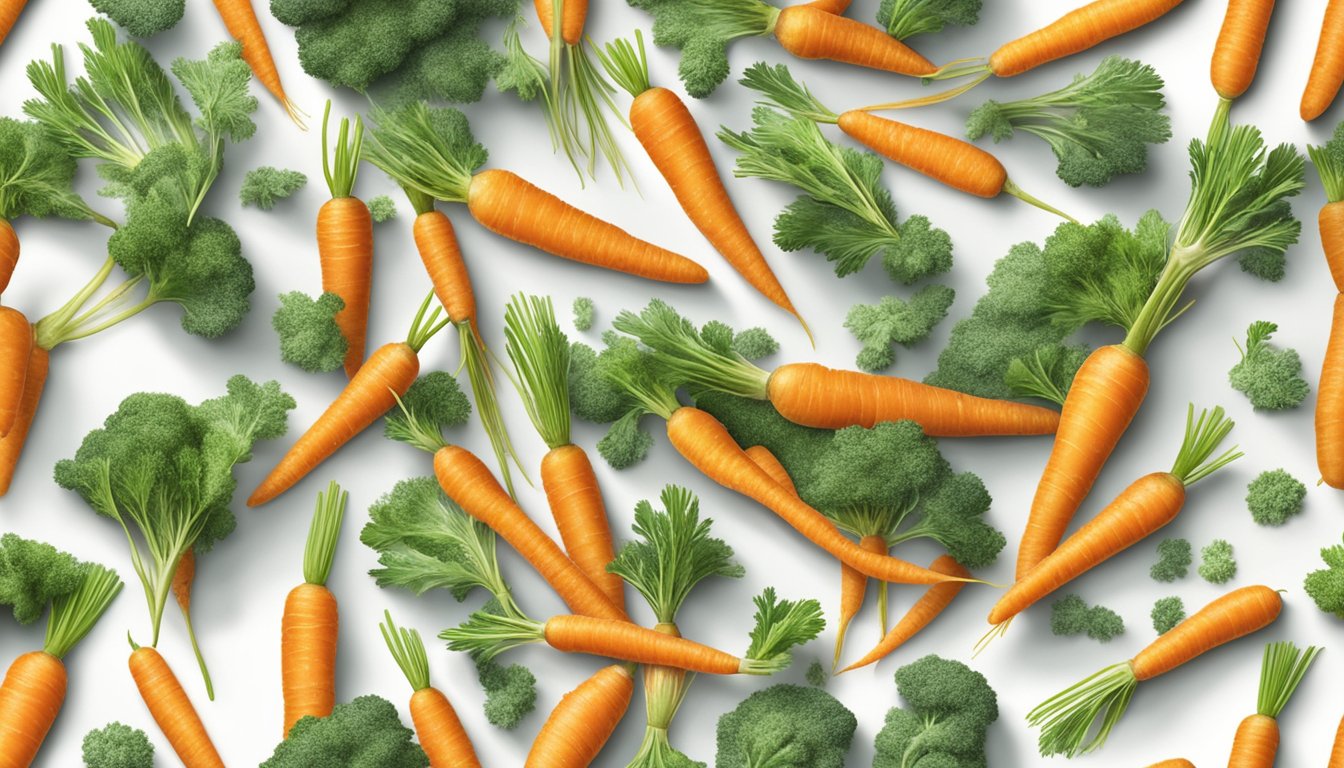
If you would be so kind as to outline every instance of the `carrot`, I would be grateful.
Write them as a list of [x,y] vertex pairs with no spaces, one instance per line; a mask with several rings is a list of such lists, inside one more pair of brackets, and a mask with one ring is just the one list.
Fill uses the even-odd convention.
[[634,682],[631,670],[627,665],[616,664],[605,667],[563,696],[537,734],[526,758],[525,768],[587,768],[596,758],[626,713],[634,691]]
[[0,438],[5,437],[14,426],[23,404],[24,384],[34,345],[34,330],[24,314],[10,307],[0,306]]
[[776,483],[793,495],[797,495],[796,487],[786,469],[774,454],[766,446],[756,445],[745,450],[745,454]]
[[284,736],[304,716],[325,717],[331,714],[335,703],[336,659],[339,622],[337,601],[326,585],[332,566],[348,496],[333,480],[324,493],[319,493],[304,552],[304,582],[290,591],[286,599],[281,621],[281,667],[284,704]]
[[1327,768],[1344,768],[1344,718],[1341,718],[1336,734],[1329,761]]
[[[840,571],[840,611],[837,623],[837,631],[832,670],[838,666],[849,626],[860,611],[865,597],[868,578],[862,573],[841,562]],[[866,551],[884,556],[890,552],[885,537],[874,535],[868,535],[860,539],[859,546]]]
[[[880,643],[859,660],[842,669],[841,673],[867,666],[883,659],[925,628],[945,610],[965,585],[963,581],[950,581],[931,586],[921,598],[915,602],[898,623],[888,632]],[[970,573],[950,556],[945,554],[940,556],[931,563],[930,569],[953,576],[969,577]]]
[[1290,642],[1275,642],[1267,645],[1263,656],[1256,714],[1244,718],[1237,728],[1228,765],[1231,768],[1273,768],[1280,739],[1278,718],[1319,651],[1317,647],[1309,647],[1303,652]]
[[585,451],[576,445],[568,444],[551,449],[543,458],[541,466],[542,483],[566,552],[583,573],[602,590],[614,606],[624,607],[624,581],[605,569],[615,556],[614,544],[600,488],[591,463]]
[[1046,26],[1001,46],[989,57],[988,68],[997,77],[1011,77],[1041,65],[1091,48],[1105,41],[1143,26],[1166,14],[1180,4],[1181,0],[1095,0],[1068,13]]
[[1274,0],[1229,0],[1228,7],[1215,47],[1211,67],[1211,79],[1216,92],[1224,101],[1239,98],[1249,87],[1255,75],[1274,6]]
[[1315,435],[1318,466],[1323,481],[1333,488],[1344,489],[1344,294],[1338,294],[1335,299],[1332,325],[1322,365],[1315,411]]
[[323,170],[332,197],[319,209],[316,229],[324,292],[336,293],[344,301],[345,307],[335,315],[335,320],[348,344],[344,367],[348,377],[354,377],[364,359],[372,274],[373,244],[372,218],[366,203],[351,194],[360,161],[363,132],[362,122],[357,115],[352,140],[349,120],[343,117],[339,127],[334,159],[327,153],[328,125],[331,103],[328,99],[323,116],[322,136]]
[[[20,242],[12,226],[7,220],[0,218],[0,294],[6,289],[18,262],[20,251]],[[0,43],[3,42],[5,29],[2,20],[0,20]]]
[[1332,104],[1344,82],[1344,39],[1339,32],[1344,26],[1344,0],[1328,0],[1315,55],[1300,105],[1300,116],[1305,121],[1311,121],[1322,115]]
[[212,679],[196,636],[191,616],[191,593],[196,571],[195,549],[187,550],[180,558],[173,572],[170,589],[183,615],[192,648],[202,674],[208,700],[214,701],[215,696]]
[[938,67],[900,41],[888,35],[884,30],[809,4],[788,6],[779,12],[773,31],[775,38],[786,51],[802,59],[823,59],[906,75],[921,77],[937,74]]
[[242,44],[242,57],[248,64],[257,80],[282,104],[290,118],[301,128],[306,130],[302,117],[302,113],[285,94],[277,68],[271,54],[263,31],[255,13],[251,0],[214,0],[214,4],[231,36]]
[[23,396],[15,419],[9,433],[0,439],[0,496],[4,496],[9,489],[30,428],[35,417],[48,372],[49,360],[49,351],[34,343],[28,364],[23,391]]
[[4,41],[16,22],[19,16],[27,4],[27,0],[0,0],[0,44]]
[[1077,509],[1086,497],[1105,463],[1142,403],[1149,384],[1149,367],[1143,357],[1123,345],[1102,346],[1090,354],[1075,376],[1064,404],[1053,448],[1034,497],[1018,555],[1016,578],[1020,580],[1057,546]]
[[67,671],[60,659],[44,651],[35,651],[20,655],[11,663],[0,686],[0,768],[27,768],[34,760],[61,709],[67,690]]
[[452,705],[443,693],[430,685],[427,655],[418,630],[395,627],[389,611],[385,611],[385,623],[380,625],[380,630],[391,653],[413,688],[410,710],[418,741],[429,758],[431,768],[480,768],[480,763],[470,739]]
[[1155,763],[1147,768],[1195,768],[1194,764],[1183,758],[1174,758]]
[[843,15],[851,4],[851,0],[812,0],[808,5],[832,14]]
[[1331,275],[1338,290],[1344,293],[1344,201],[1330,200],[1318,213],[1319,236]]
[[477,315],[476,303],[468,271],[451,222],[446,215],[432,207],[432,201],[428,201],[429,209],[418,214],[413,225],[413,234],[417,249],[432,283],[436,296],[444,307],[448,317],[455,322],[468,322],[475,328]]
[[[582,35],[588,9],[588,0],[561,0],[561,37],[568,46],[578,46],[582,41]],[[534,0],[534,5],[541,27],[548,39],[552,37],[552,26],[555,13],[554,0]]]
[[130,670],[142,698],[160,729],[186,768],[223,768],[224,764],[210,738],[195,708],[168,664],[154,648],[146,646],[135,646],[129,660]]

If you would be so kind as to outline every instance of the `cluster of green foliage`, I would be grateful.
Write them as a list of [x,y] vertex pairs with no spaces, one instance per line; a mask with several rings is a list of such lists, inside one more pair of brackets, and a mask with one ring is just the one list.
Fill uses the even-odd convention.
[[573,322],[575,329],[582,332],[588,331],[593,327],[595,319],[595,303],[590,297],[576,297],[573,302],[572,306]]
[[1310,571],[1304,581],[1304,589],[1321,611],[1344,619],[1344,545],[1336,544],[1320,549],[1320,555],[1327,568]]
[[261,763],[261,768],[311,768],[315,766],[342,766],[346,768],[428,768],[429,761],[423,750],[413,740],[414,732],[403,724],[395,706],[380,696],[366,695],[335,706],[331,714],[323,718],[305,716],[298,721],[268,759]]
[[877,15],[877,21],[894,39],[903,40],[918,35],[935,33],[950,25],[971,26],[978,22],[982,0],[881,0]]
[[1154,629],[1159,634],[1164,634],[1186,619],[1186,612],[1182,598],[1175,596],[1159,598],[1154,604],[1150,615]]
[[154,747],[144,732],[118,722],[113,722],[100,729],[95,729],[86,734],[82,743],[82,757],[86,768],[154,768]]
[[864,346],[855,359],[857,367],[865,371],[876,372],[887,369],[895,363],[894,345],[909,347],[925,339],[946,315],[955,297],[954,289],[941,285],[929,285],[917,292],[908,301],[887,295],[874,305],[857,304],[848,311],[844,325]]
[[330,372],[342,367],[348,348],[348,342],[334,318],[345,307],[345,302],[338,294],[325,292],[315,300],[298,290],[279,295],[280,304],[272,318],[272,326],[279,337],[281,359],[311,373]]
[[397,213],[396,205],[392,198],[386,195],[378,195],[367,201],[367,206],[370,212],[370,216],[375,223],[382,223],[394,219]]
[[716,768],[756,768],[769,765],[779,768],[844,768],[858,722],[853,713],[832,695],[816,687],[778,684],[754,693],[719,719],[717,730]]
[[239,194],[239,199],[243,206],[254,206],[262,210],[271,210],[278,201],[289,197],[307,184],[307,176],[296,170],[280,169],[270,166],[262,166],[246,172]]
[[1158,543],[1157,549],[1158,561],[1150,569],[1150,575],[1155,581],[1164,582],[1171,582],[1184,578],[1188,574],[1188,570],[1193,561],[1193,553],[1191,544],[1187,539],[1179,538],[1167,538]]
[[893,708],[888,711],[884,726],[877,736],[873,768],[910,768],[916,766],[944,766],[955,768],[987,765],[986,740],[988,728],[998,717],[997,696],[983,675],[960,662],[929,655],[898,669],[895,675],[897,691],[907,704],[906,708]]
[[32,624],[44,614],[48,614],[44,651],[60,660],[91,630],[123,586],[116,572],[95,563],[84,563],[46,543],[25,539],[13,533],[0,535],[0,607],[8,607],[19,624]]
[[78,164],[65,148],[44,126],[36,122],[0,117],[0,218],[12,222],[22,216],[43,217],[53,216],[73,220],[96,220],[113,227],[113,222],[93,212],[84,200],[73,191],[73,184]]
[[1237,345],[1242,358],[1229,372],[1229,382],[1234,389],[1245,394],[1255,408],[1269,410],[1282,410],[1298,407],[1309,393],[1311,387],[1302,376],[1302,363],[1299,355],[1294,349],[1280,349],[1270,343],[1269,339],[1279,328],[1274,322],[1256,321],[1248,327],[1245,347]]
[[626,0],[631,5],[642,9],[654,16],[653,38],[655,45],[676,47],[681,51],[678,73],[688,93],[695,98],[703,98],[709,95],[727,78],[730,69],[727,54],[727,45],[735,39],[770,34],[780,9],[759,0]]
[[535,675],[527,668],[519,664],[502,665],[493,660],[475,659],[478,679],[486,695],[483,708],[487,721],[497,727],[507,730],[515,729],[535,708],[537,693]]
[[89,0],[95,10],[107,16],[129,34],[138,38],[146,38],[168,30],[177,25],[183,17],[185,9],[185,0]]
[[1257,524],[1265,526],[1277,526],[1285,524],[1288,520],[1302,512],[1307,489],[1303,483],[1292,476],[1283,468],[1262,472],[1248,485],[1246,502],[1253,519]]
[[1216,539],[1201,549],[1201,560],[1198,570],[1199,575],[1208,582],[1214,584],[1223,584],[1231,580],[1236,575],[1237,567],[1232,546],[1229,542],[1223,539]]
[[1077,594],[1069,594],[1053,602],[1051,612],[1051,631],[1056,636],[1073,636],[1085,634],[1092,639],[1102,642],[1107,642],[1124,632],[1123,619],[1114,611],[1099,605],[1089,606]]

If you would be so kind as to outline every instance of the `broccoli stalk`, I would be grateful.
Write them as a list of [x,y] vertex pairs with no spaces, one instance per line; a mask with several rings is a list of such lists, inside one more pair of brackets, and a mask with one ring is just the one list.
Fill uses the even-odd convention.
[[850,309],[844,324],[863,345],[856,359],[856,366],[864,371],[877,372],[891,367],[895,361],[894,344],[909,347],[925,339],[946,315],[955,295],[950,287],[939,285],[929,285],[917,292],[907,302],[894,297],[883,297],[877,305],[857,304]]
[[154,747],[144,732],[118,722],[113,722],[102,728],[92,730],[86,734],[82,742],[82,757],[86,768],[153,768]]
[[929,655],[899,669],[895,674],[897,691],[909,708],[893,708],[887,712],[885,724],[876,737],[876,752],[872,768],[907,768],[924,764],[950,767],[985,765],[987,760],[985,741],[988,728],[998,717],[997,696],[984,677],[960,662]]
[[1298,353],[1292,349],[1280,349],[1269,343],[1270,337],[1279,329],[1275,323],[1264,321],[1255,321],[1248,328],[1245,347],[1236,344],[1242,358],[1229,372],[1229,382],[1234,389],[1246,395],[1256,409],[1282,410],[1298,407],[1309,393],[1311,387],[1302,376],[1302,365]]
[[413,741],[414,732],[403,724],[395,706],[378,696],[365,695],[346,703],[337,704],[329,716],[321,718],[306,716],[298,721],[268,759],[261,763],[261,768],[309,768],[320,765],[339,766],[346,768],[428,768],[429,761],[423,750]]
[[948,25],[970,26],[977,23],[983,0],[882,0],[877,13],[877,21],[894,39],[903,40],[921,34],[930,34],[938,32]]
[[719,719],[717,730],[716,768],[756,768],[762,766],[777,766],[781,768],[843,768],[858,724],[854,714],[832,695],[818,688],[779,684],[752,694]]

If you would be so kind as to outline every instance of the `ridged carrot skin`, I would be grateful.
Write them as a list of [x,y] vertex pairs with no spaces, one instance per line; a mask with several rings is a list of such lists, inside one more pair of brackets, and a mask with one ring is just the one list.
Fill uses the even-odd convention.
[[0,496],[4,496],[9,489],[29,431],[36,414],[49,369],[49,351],[34,344],[29,362],[20,409],[8,434],[0,440]]
[[334,319],[348,343],[344,366],[347,376],[353,378],[364,361],[373,264],[373,232],[371,215],[365,203],[357,197],[331,198],[319,209],[316,230],[322,277],[323,291],[338,294],[346,304]]
[[476,174],[469,185],[467,205],[474,218],[492,232],[563,258],[663,282],[696,284],[708,281],[708,273],[703,267],[685,257],[636,238],[620,228],[582,211],[508,171],[493,169]]
[[990,612],[988,622],[995,626],[1009,620],[1089,570],[1142,540],[1173,520],[1181,510],[1186,496],[1185,484],[1175,476],[1165,471],[1144,475],[1129,486],[1092,519],[1050,553],[1005,592]]
[[522,556],[551,586],[574,613],[622,622],[629,620],[623,608],[614,604],[527,514],[512,499],[481,460],[465,448],[449,445],[438,450],[434,457],[435,474],[443,491],[470,515],[492,529]]
[[257,80],[282,104],[293,121],[303,127],[297,108],[286,95],[277,69],[264,34],[253,7],[252,0],[214,0],[215,5],[231,36],[242,44],[242,57],[248,64]]
[[67,673],[62,661],[49,653],[38,651],[22,654],[11,663],[0,687],[0,768],[27,768],[34,760],[61,709],[67,691]]
[[4,2],[0,2],[0,43],[3,43],[9,33],[26,5],[27,0],[4,0]]
[[1243,719],[1237,729],[1234,739],[1228,768],[1273,768],[1280,739],[1280,730],[1276,719],[1258,714],[1253,714]]
[[5,437],[13,427],[23,404],[23,394],[29,361],[35,344],[33,327],[22,313],[12,307],[0,306],[0,438]]
[[1075,513],[1092,488],[1104,465],[1143,402],[1149,383],[1148,365],[1141,356],[1120,345],[1101,346],[1090,355],[1075,375],[1062,410],[1053,448],[1034,497],[1018,555],[1015,579],[1021,580],[1058,545]]
[[435,210],[419,214],[413,225],[413,234],[417,249],[431,281],[436,296],[444,308],[449,318],[455,322],[470,320],[474,328],[476,323],[477,309],[469,273],[450,219],[440,211]]
[[419,744],[428,756],[431,768],[482,768],[468,735],[452,705],[442,692],[432,686],[415,691],[410,702],[410,713]]
[[1178,6],[1182,0],[1095,0],[1066,14],[1050,24],[1000,47],[989,58],[989,68],[998,77],[1008,77],[1020,74],[1041,65],[1091,48],[1107,40],[1150,23]]
[[630,125],[635,135],[669,186],[688,217],[711,244],[754,288],[775,304],[797,317],[797,312],[738,213],[726,189],[701,131],[685,103],[671,90],[654,86],[633,99],[629,112]]
[[1262,585],[1237,589],[1218,598],[1161,636],[1132,659],[1130,664],[1138,681],[1145,681],[1161,675],[1216,647],[1264,628],[1276,620],[1282,609],[1282,599],[1277,591]]
[[807,5],[829,13],[839,15],[843,14],[851,4],[851,0],[813,0]]
[[1344,293],[1344,201],[1328,203],[1322,207],[1318,215],[1319,234],[1328,267],[1338,290]]
[[624,581],[618,576],[607,571],[607,566],[615,557],[613,538],[602,495],[591,463],[585,451],[577,445],[570,444],[552,449],[543,457],[540,473],[544,490],[566,552],[570,558],[607,597],[612,603],[623,610],[625,605]]
[[1220,97],[1231,100],[1239,97],[1250,87],[1257,69],[1274,6],[1274,0],[1229,0],[1227,11],[1215,47],[1211,65],[1211,82]]
[[304,716],[323,717],[330,715],[335,704],[337,642],[339,626],[338,604],[333,594],[325,586],[303,583],[291,590],[286,599],[282,619],[281,634],[282,686],[284,705],[284,734],[287,738],[292,727]]
[[[561,24],[562,38],[566,44],[572,46],[579,45],[582,39],[589,4],[588,0],[563,0]],[[548,39],[552,37],[552,26],[554,11],[552,0],[533,0],[540,25]]]
[[780,11],[773,32],[776,39],[787,52],[802,59],[821,59],[917,77],[936,74],[938,67],[902,42],[893,38],[881,29],[808,4],[787,7]]
[[[18,261],[20,252],[20,244],[17,235],[7,220],[0,218],[0,294],[7,288]],[[3,24],[3,19],[0,19],[0,42],[3,42],[4,33]]]
[[587,768],[597,757],[627,711],[634,691],[634,681],[628,667],[617,664],[603,668],[561,698],[536,736],[525,762],[525,768]]
[[396,405],[397,398],[405,394],[419,373],[419,361],[416,351],[403,342],[384,344],[370,356],[332,404],[294,444],[248,499],[247,504],[254,507],[266,503],[288,490],[350,440],[380,418]]
[[1342,718],[1337,728],[1335,739],[1327,768],[1344,768],[1344,718]]
[[1344,489],[1344,294],[1338,294],[1335,300],[1332,324],[1319,380],[1315,413],[1315,436],[1318,465],[1322,480],[1333,488]]
[[579,653],[638,663],[670,667],[708,674],[730,675],[739,673],[743,662],[740,658],[693,641],[636,625],[626,620],[614,620],[575,615],[559,615],[546,620],[544,630],[546,643],[556,650],[567,653]]
[[890,160],[955,189],[984,198],[994,198],[1002,192],[1008,179],[1006,169],[993,155],[959,138],[856,110],[840,114],[837,124],[845,134]]
[[785,418],[802,425],[826,429],[838,429],[855,425],[870,428],[878,422],[910,419],[919,423],[930,436],[1033,435],[1054,433],[1060,421],[1060,414],[1050,409],[1020,403],[976,397],[902,378],[829,368],[815,363],[795,363],[777,367],[770,376],[767,385],[768,399]]
[[224,764],[188,696],[169,666],[157,651],[151,647],[143,646],[133,651],[129,660],[130,670],[141,696],[158,726],[186,768],[224,768]]
[[[873,664],[885,658],[929,625],[946,609],[965,586],[965,581],[948,581],[930,587],[887,634],[880,643],[859,660],[842,669],[842,673]],[[957,577],[969,577],[971,573],[945,553],[933,561],[929,569]]]
[[746,449],[744,453],[776,483],[793,495],[797,495],[796,487],[787,471],[770,450],[763,446],[757,445]]
[[1344,35],[1340,35],[1344,27],[1344,0],[1329,0],[1326,7],[1317,48],[1306,86],[1300,104],[1300,116],[1305,121],[1311,121],[1319,117],[1331,106],[1344,82]]

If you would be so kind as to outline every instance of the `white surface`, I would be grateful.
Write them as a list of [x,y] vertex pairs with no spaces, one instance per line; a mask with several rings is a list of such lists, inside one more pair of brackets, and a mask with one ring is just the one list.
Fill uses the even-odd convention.
[[[50,481],[50,470],[131,391],[165,389],[195,401],[219,393],[228,374],[277,379],[298,399],[289,437],[260,447],[252,464],[239,468],[238,531],[200,562],[194,614],[217,685],[218,701],[207,703],[177,613],[168,609],[160,649],[181,677],[229,765],[253,765],[268,756],[280,734],[278,624],[284,594],[297,582],[313,495],[332,478],[349,488],[351,505],[331,584],[342,605],[339,699],[376,692],[404,706],[410,692],[375,629],[384,607],[428,638],[434,682],[450,694],[488,766],[517,766],[553,703],[601,663],[530,647],[505,658],[531,665],[541,681],[537,711],[512,733],[489,727],[480,711],[482,694],[466,657],[446,652],[434,635],[470,611],[447,596],[380,590],[366,574],[376,557],[357,540],[367,505],[401,478],[430,472],[426,457],[368,430],[288,495],[256,511],[241,500],[342,386],[341,375],[311,376],[280,363],[269,320],[278,292],[320,285],[311,222],[325,195],[316,133],[300,133],[261,89],[257,137],[228,151],[226,171],[205,207],[236,226],[258,277],[253,310],[239,331],[210,343],[181,332],[175,307],[159,307],[111,332],[57,350],[40,414],[13,488],[0,503],[0,526],[116,567],[130,583],[105,618],[70,658],[70,698],[37,763],[45,768],[77,766],[82,734],[115,718],[146,729],[159,747],[158,765],[177,764],[139,700],[126,670],[125,632],[147,637],[147,617],[119,529]],[[1279,530],[1254,527],[1242,500],[1245,484],[1260,470],[1282,465],[1310,484],[1315,479],[1310,400],[1290,414],[1258,415],[1224,381],[1238,354],[1232,341],[1255,318],[1280,322],[1278,342],[1300,349],[1311,380],[1317,376],[1334,294],[1318,246],[1314,215],[1324,199],[1312,172],[1308,190],[1294,205],[1306,226],[1283,283],[1267,285],[1223,264],[1198,277],[1190,292],[1200,303],[1151,348],[1153,382],[1148,401],[1079,517],[1084,520],[1138,474],[1167,467],[1178,444],[1186,402],[1225,405],[1239,422],[1233,434],[1248,457],[1197,489],[1169,534],[1189,537],[1198,548],[1217,536],[1233,542],[1241,569],[1231,587],[1261,582],[1286,590],[1287,609],[1276,626],[1142,687],[1107,747],[1086,764],[1132,768],[1180,754],[1207,768],[1226,758],[1234,725],[1253,709],[1263,642],[1284,638],[1328,647],[1284,716],[1280,766],[1323,765],[1344,703],[1335,684],[1344,668],[1338,621],[1319,613],[1299,588],[1320,547],[1340,540],[1340,500],[1333,490],[1311,485],[1305,515]],[[644,195],[619,191],[607,174],[583,191],[563,160],[552,156],[537,109],[491,92],[468,111],[496,166],[512,168],[598,215],[701,261],[714,276],[705,287],[667,287],[554,259],[483,232],[460,208],[449,208],[469,261],[488,342],[502,352],[501,307],[512,291],[551,292],[564,315],[575,294],[595,297],[601,323],[656,296],[668,299],[701,321],[717,317],[738,326],[766,323],[785,344],[780,359],[850,365],[858,345],[840,325],[849,305],[907,291],[887,281],[878,264],[843,282],[813,253],[783,254],[768,246],[772,218],[794,193],[781,185],[738,179],[731,188],[745,218],[819,339],[814,353],[793,321],[750,290],[695,231],[630,135],[621,138]],[[1165,76],[1176,139],[1152,153],[1149,173],[1097,190],[1070,190],[1054,177],[1054,160],[1045,144],[1026,136],[996,148],[1018,184],[1086,220],[1114,211],[1129,225],[1149,206],[1179,218],[1187,192],[1185,143],[1204,132],[1215,101],[1206,72],[1224,3],[1192,0],[1150,28],[1015,80],[989,83],[957,102],[908,116],[920,125],[952,132],[979,101],[1049,91],[1112,52],[1141,57]],[[625,473],[598,466],[614,528],[625,538],[633,503],[672,481],[690,486],[748,570],[741,582],[707,584],[692,596],[680,618],[686,635],[733,651],[745,646],[752,596],[771,583],[787,597],[815,596],[835,615],[838,566],[760,508],[698,477],[660,438],[648,461]],[[989,741],[994,768],[1042,764],[1022,717],[1039,700],[1105,664],[1124,659],[1153,639],[1147,611],[1157,597],[1179,593],[1191,611],[1222,592],[1193,576],[1168,587],[1148,579],[1152,541],[1077,581],[1077,592],[1122,612],[1129,631],[1109,644],[1050,637],[1045,606],[1016,622],[1011,633],[973,663],[999,691],[1001,714]],[[904,170],[887,169],[899,209],[929,214],[955,241],[953,320],[968,313],[990,266],[1013,242],[1043,239],[1057,223],[1051,216],[1009,198],[988,201],[962,196]],[[1296,113],[1325,3],[1281,3],[1255,86],[1234,108],[1234,119],[1258,123],[1272,141],[1322,142],[1334,120],[1303,126]],[[972,587],[938,622],[889,661],[832,681],[829,688],[860,717],[850,765],[868,765],[884,712],[898,702],[890,676],[896,667],[931,651],[967,660],[996,592]],[[95,226],[22,220],[23,258],[6,300],[37,318],[60,304],[101,260],[106,232]],[[1009,581],[1016,541],[1049,445],[1048,439],[942,441],[953,466],[981,473],[996,500],[991,516],[1011,543],[986,579]],[[364,198],[392,193],[402,217],[379,228],[370,346],[401,336],[428,283],[410,242],[410,207],[382,175],[366,165],[355,190]],[[58,40],[70,49],[85,39],[82,1],[34,0],[0,51],[0,114],[17,115],[30,92],[22,66]],[[917,43],[935,62],[979,54],[1072,8],[1074,1],[987,3],[981,24]],[[673,741],[696,759],[713,761],[716,717],[769,680],[705,678],[699,679],[674,727]],[[837,65],[789,61],[832,107],[848,107],[920,93],[916,83]],[[245,170],[264,164],[303,169],[311,183],[271,213],[240,209],[234,196]],[[210,4],[194,1],[183,24],[150,44],[160,61],[202,53],[226,34]],[[292,34],[256,4],[293,100],[317,117],[331,90],[300,72]],[[731,82],[692,107],[704,131],[748,125],[750,94]],[[600,41],[650,25],[650,18],[613,0],[595,5],[588,30]],[[539,617],[562,606],[504,546],[505,569],[527,610]],[[644,731],[639,695],[597,765],[624,766]],[[511,391],[502,393],[507,423],[529,469],[544,451]],[[952,325],[949,320],[919,350],[901,351],[894,373],[920,378],[929,371]],[[0,658],[40,646],[41,629],[2,622]],[[730,49],[734,74],[757,59],[788,60],[769,40],[745,40]],[[850,632],[850,657],[878,639],[871,602]],[[445,334],[425,349],[426,369],[456,366],[455,342]],[[651,49],[654,83],[675,86],[676,52]],[[780,679],[799,680],[811,659],[830,656],[830,629]],[[545,527],[551,526],[539,489],[522,488],[523,504]],[[901,615],[921,589],[893,588],[892,614]],[[578,423],[575,440],[591,449],[601,429]],[[877,0],[858,0],[849,15],[871,22]],[[366,105],[349,92],[335,95],[341,115]],[[473,450],[489,450],[475,424],[462,440]],[[712,141],[721,170],[731,168],[733,153]],[[915,546],[900,553],[925,563],[934,550]],[[524,39],[540,51],[536,27]]]

